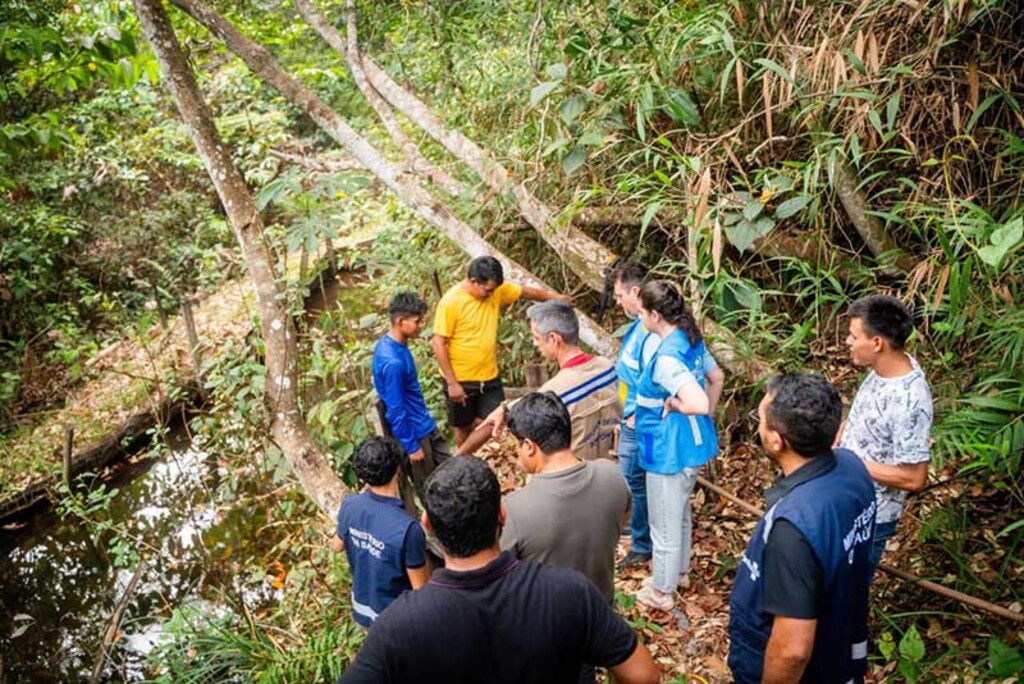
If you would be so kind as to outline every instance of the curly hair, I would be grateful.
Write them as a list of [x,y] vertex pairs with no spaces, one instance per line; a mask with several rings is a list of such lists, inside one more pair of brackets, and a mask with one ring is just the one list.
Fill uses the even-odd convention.
[[769,400],[765,410],[766,426],[781,435],[797,453],[806,458],[816,457],[829,452],[839,428],[842,415],[842,403],[837,390],[822,375],[811,373],[788,373],[776,376],[769,381],[766,390]]
[[430,475],[424,487],[424,503],[429,522],[446,553],[456,558],[466,558],[492,546],[497,539],[501,493],[497,477],[485,462],[473,456],[462,456],[448,459]]
[[394,476],[402,461],[403,452],[401,446],[393,438],[372,436],[360,443],[352,457],[352,464],[358,479],[371,486],[382,486],[388,483]]

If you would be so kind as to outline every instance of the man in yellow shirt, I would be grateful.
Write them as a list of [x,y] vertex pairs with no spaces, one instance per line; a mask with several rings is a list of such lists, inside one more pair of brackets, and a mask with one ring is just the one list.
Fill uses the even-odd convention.
[[505,282],[501,263],[493,257],[483,256],[471,260],[467,272],[467,278],[449,289],[439,301],[435,314],[433,348],[447,386],[449,422],[455,430],[456,445],[461,444],[472,430],[475,421],[485,417],[501,404],[505,397],[498,370],[496,354],[498,322],[502,306],[510,304],[522,297],[537,301],[556,299],[572,302],[570,297],[528,286]]

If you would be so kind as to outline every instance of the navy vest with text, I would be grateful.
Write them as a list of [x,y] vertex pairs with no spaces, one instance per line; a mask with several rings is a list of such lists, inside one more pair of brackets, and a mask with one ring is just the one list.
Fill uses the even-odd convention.
[[777,502],[758,523],[739,565],[731,598],[729,666],[737,683],[761,682],[766,645],[771,632],[773,616],[763,611],[762,569],[765,546],[774,521],[784,519],[796,527],[809,543],[822,569],[823,593],[819,606],[813,653],[801,681],[808,682],[861,682],[866,671],[868,592],[872,574],[868,558],[872,540],[876,505],[874,487],[861,460],[850,450],[835,449],[836,467],[817,477],[797,485]]
[[410,527],[417,522],[404,510],[402,499],[381,496],[369,491],[352,493],[344,498],[338,514],[337,536],[342,539],[352,574],[352,605],[356,623],[369,628],[380,613],[404,592],[412,588],[406,573],[403,556],[405,540]]

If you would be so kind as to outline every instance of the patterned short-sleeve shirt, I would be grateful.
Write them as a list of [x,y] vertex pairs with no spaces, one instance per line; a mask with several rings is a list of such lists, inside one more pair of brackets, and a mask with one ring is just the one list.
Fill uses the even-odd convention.
[[[933,416],[932,396],[925,375],[915,359],[908,356],[913,368],[908,374],[894,378],[882,378],[872,371],[864,381],[853,400],[839,446],[852,450],[862,459],[889,465],[913,464],[930,461],[930,432]],[[905,491],[876,483],[875,487],[878,500],[877,524],[899,520],[906,495]]]

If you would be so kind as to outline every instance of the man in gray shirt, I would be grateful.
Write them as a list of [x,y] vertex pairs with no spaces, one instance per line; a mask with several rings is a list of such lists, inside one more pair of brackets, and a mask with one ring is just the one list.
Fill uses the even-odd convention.
[[507,514],[500,541],[502,549],[518,557],[548,565],[573,568],[588,576],[610,603],[614,596],[614,556],[622,524],[629,519],[630,491],[615,462],[605,459],[582,461],[570,450],[572,428],[568,411],[556,394],[536,392],[519,399],[509,410],[506,425],[516,441],[518,465],[532,477],[525,487],[506,496],[505,503]]

